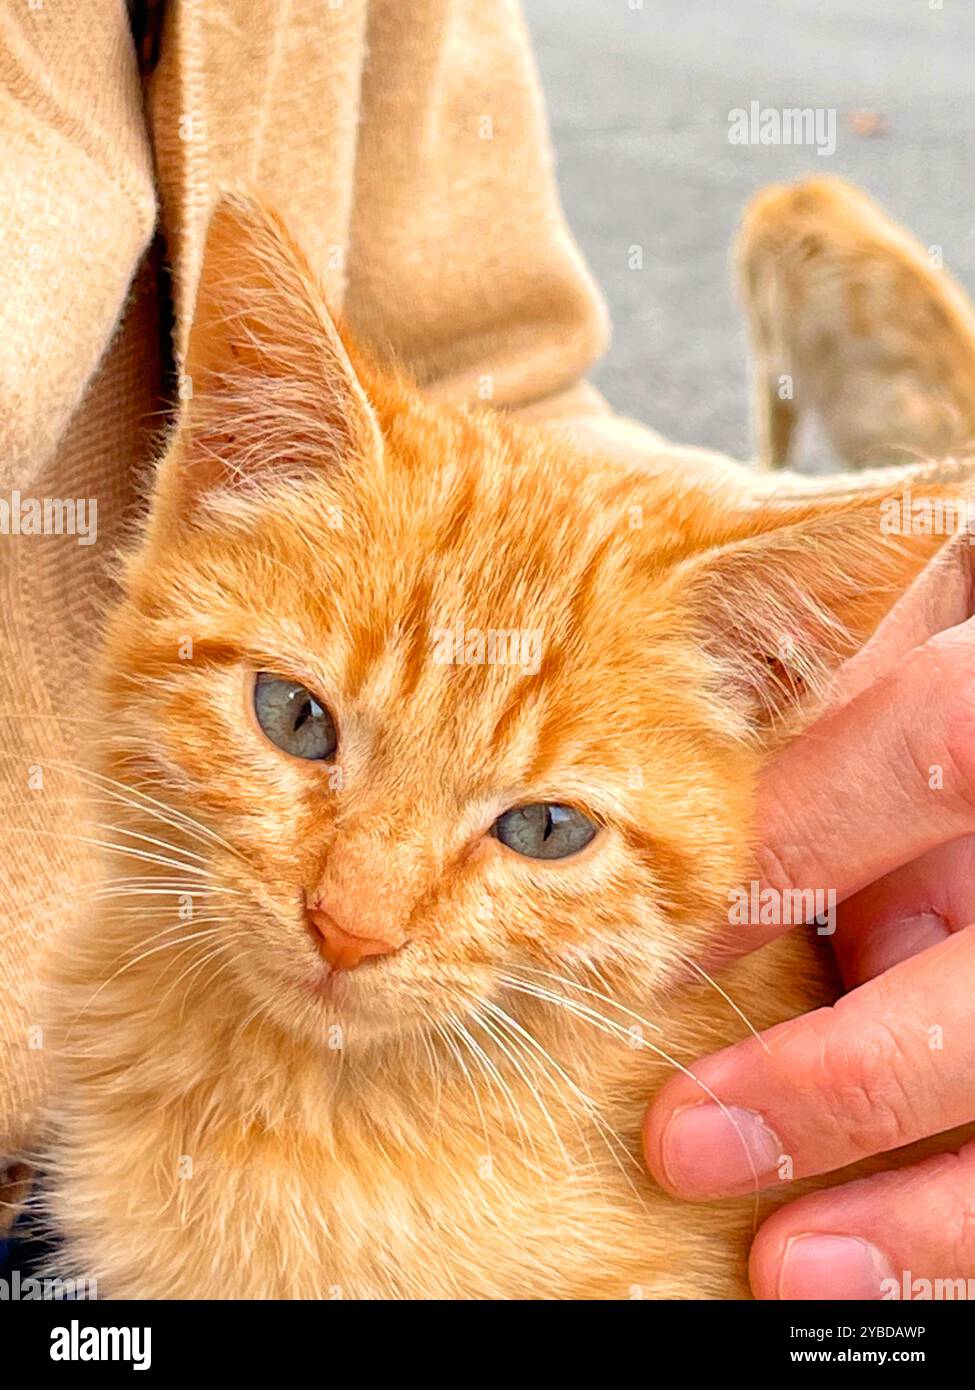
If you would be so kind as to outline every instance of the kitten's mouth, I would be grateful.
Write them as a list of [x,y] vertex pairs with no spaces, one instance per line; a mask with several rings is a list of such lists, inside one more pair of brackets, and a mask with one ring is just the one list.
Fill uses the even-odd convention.
[[382,958],[379,953],[356,960],[354,968],[342,964],[341,956],[333,958],[322,947],[320,939],[316,939],[315,927],[309,924],[309,929],[321,957],[308,982],[309,991],[317,1000],[330,1005],[340,1004],[348,1005],[356,998],[357,1005],[362,992],[362,983],[382,972]]
[[326,965],[314,974],[310,984],[311,993],[317,998],[326,1003],[334,1002],[336,979],[336,972]]
[[337,971],[323,961],[303,983],[307,992],[316,1002],[332,1007],[342,1003],[348,1004],[349,991],[342,979],[343,972]]
[[376,1031],[384,1035],[391,1030],[396,1031],[406,1023],[398,990],[387,995],[378,978],[383,974],[381,961],[352,972],[335,969],[323,962],[305,982],[306,993],[316,1013],[320,1013],[320,1025],[326,1032],[331,1027],[366,1029],[371,1037]]

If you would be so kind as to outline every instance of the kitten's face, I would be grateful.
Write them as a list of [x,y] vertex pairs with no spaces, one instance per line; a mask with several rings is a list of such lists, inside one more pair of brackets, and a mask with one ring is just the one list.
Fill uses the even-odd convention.
[[[242,1017],[257,1010],[326,1047],[337,1023],[349,1039],[375,1042],[463,1016],[472,1004],[551,986],[559,975],[648,1000],[723,921],[729,891],[745,868],[757,743],[747,736],[751,695],[771,704],[815,667],[813,648],[836,617],[866,625],[877,617],[837,609],[864,593],[863,567],[840,579],[832,569],[848,531],[826,534],[809,505],[769,516],[724,505],[709,487],[590,458],[490,418],[444,414],[371,371],[360,385],[328,321],[292,252],[268,223],[247,224],[238,207],[212,241],[189,362],[194,402],[163,466],[147,539],[126,570],[126,598],[111,627],[104,672],[113,749],[109,772],[208,827],[208,837],[185,840],[221,919],[204,946],[219,962],[220,989],[237,991]],[[392,947],[349,970],[329,967],[308,907],[327,913],[350,934]],[[812,515],[818,570],[804,589],[788,571],[803,559],[796,532]],[[796,652],[795,671],[776,674],[784,650]],[[765,543],[788,522],[785,550]],[[723,677],[715,645],[730,647]]]
[[[162,799],[213,828],[241,857],[195,841],[232,917],[218,943],[243,994],[288,1025],[325,1039],[330,1023],[373,1038],[464,1012],[477,997],[494,998],[510,975],[526,986],[550,986],[544,973],[624,972],[646,996],[711,926],[740,865],[751,754],[725,733],[668,578],[645,561],[652,529],[675,539],[665,497],[656,516],[633,512],[646,497],[645,479],[609,465],[586,464],[496,424],[450,421],[404,397],[382,458],[361,459],[354,476],[323,472],[180,528],[131,584],[134,602],[114,630],[125,638],[113,657],[112,718]],[[316,903],[352,933],[398,947],[351,970],[330,971],[305,908]]]

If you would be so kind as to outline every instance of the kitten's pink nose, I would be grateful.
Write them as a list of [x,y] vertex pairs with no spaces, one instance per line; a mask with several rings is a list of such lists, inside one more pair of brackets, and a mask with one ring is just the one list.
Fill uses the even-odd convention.
[[396,952],[398,945],[382,939],[357,936],[341,926],[323,909],[308,908],[307,918],[319,937],[319,949],[333,970],[353,970],[367,958]]

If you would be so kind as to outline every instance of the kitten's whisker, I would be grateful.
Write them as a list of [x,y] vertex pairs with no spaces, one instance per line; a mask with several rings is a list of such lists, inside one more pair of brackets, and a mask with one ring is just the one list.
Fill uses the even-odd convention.
[[158,892],[181,893],[196,897],[208,892],[221,892],[237,894],[237,890],[193,884],[192,890],[185,888],[178,882],[147,875],[143,876],[122,876],[107,879],[101,878],[68,886],[23,903],[18,909],[0,914],[0,922],[16,917],[22,917],[26,910],[51,902],[62,902],[87,893],[93,901],[106,900],[114,894],[114,885],[125,885],[135,896],[140,890],[134,886],[140,883],[154,885],[173,884],[168,888],[158,888]]
[[771,1051],[763,1036],[754,1026],[741,1009],[730,996],[710,975],[706,970],[690,957],[677,950],[678,955],[692,970],[715,990],[726,1002],[760,1044],[768,1055]]
[[[104,787],[102,793],[117,804],[126,805],[142,814],[146,814],[184,833],[193,840],[207,848],[215,845],[243,863],[249,863],[245,855],[216,832],[189,815],[163,803],[136,787],[128,788],[132,795],[127,796],[112,788]],[[138,802],[132,796],[142,798]]]
[[[127,962],[103,981],[81,1008],[73,1016],[66,1035],[66,1042],[70,1041],[76,1021],[89,1011],[100,994],[120,976],[146,959],[162,951],[173,948],[190,940],[190,937],[179,937],[175,941],[165,942],[142,953],[134,959]],[[217,928],[209,928],[200,936],[215,935]]]
[[[96,900],[109,900],[113,898],[167,896],[187,897],[194,900],[216,895],[239,897],[244,895],[238,890],[225,885],[213,884],[202,884],[194,880],[184,882],[162,878],[156,879],[150,876],[141,883],[136,880],[125,886],[103,890],[96,887],[91,891],[91,897]],[[169,884],[162,887],[157,884]]]
[[[209,926],[206,931],[197,931],[185,937],[174,937],[171,941],[167,941],[155,951],[145,953],[155,955],[164,950],[172,948],[177,953],[169,960],[163,963],[163,970],[168,965],[174,965],[186,955],[196,950],[196,941],[216,941],[221,934],[217,926]],[[155,1012],[159,1011],[170,994],[172,985],[157,1005]],[[195,966],[197,957],[191,964]],[[180,952],[178,947],[182,947]]]
[[[190,985],[195,975],[202,973],[204,969],[223,954],[222,946],[218,945],[200,960],[193,961],[170,986],[159,1005],[160,1009],[167,998],[183,979],[189,977],[189,982],[184,993],[177,1022],[178,1026],[182,1026],[185,1010],[190,997]],[[210,976],[209,981],[210,985],[233,964],[232,960],[229,956],[225,956],[220,968]]]
[[[232,889],[213,888],[210,892],[194,891],[195,885],[175,885],[169,888],[135,887],[119,888],[104,892],[93,892],[90,902],[101,905],[118,916],[158,916],[165,912],[179,911],[174,898],[191,900],[194,914],[198,909],[219,906],[230,907],[235,904],[227,900],[243,896]],[[157,905],[146,900],[165,899]],[[192,914],[184,920],[192,921]]]
[[[507,1058],[531,1093],[536,1104],[550,1129],[568,1170],[574,1169],[574,1165],[554,1122],[537,1089],[515,1055],[511,1051],[495,1027],[483,1016],[477,1007],[470,1011],[470,1016],[488,1035]],[[531,1145],[538,1176],[544,1178],[544,1168],[540,1161],[537,1147],[532,1138]],[[481,997],[478,1002],[482,1005],[489,1003]]]
[[[108,962],[109,969],[119,961],[127,959],[160,938],[179,931],[184,927],[211,924],[215,925],[233,922],[228,916],[205,916],[191,919],[187,921],[179,920],[155,932],[143,937],[138,941],[126,947]],[[181,940],[188,940],[190,937],[182,937]]]
[[526,1140],[535,1152],[537,1161],[537,1152],[522,1110],[510,1088],[493,1062],[460,1019],[456,1019],[456,1027],[465,1038],[475,1060],[479,1060],[490,1082],[492,1077],[514,1120],[526,1165],[531,1167],[525,1145]]
[[[115,800],[147,814],[155,814],[157,818],[170,824],[172,828],[181,828],[193,838],[217,844],[243,862],[248,862],[242,853],[217,833],[186,813],[170,806],[138,788],[79,764],[65,760],[46,760],[34,758],[33,762],[38,766],[56,771],[73,773],[83,785],[92,787]],[[0,751],[0,756],[13,758],[28,756]],[[141,798],[137,803],[131,797]]]
[[201,877],[214,878],[214,874],[206,869],[128,846],[120,845],[93,837],[76,835],[67,832],[48,830],[31,827],[8,827],[8,833],[34,834],[84,844],[110,852],[151,863],[155,863]]
[[[625,1030],[589,1007],[530,982],[520,982],[509,976],[503,974],[500,979],[508,988],[545,1002],[564,1008],[570,1015],[591,1023],[602,1031],[618,1039],[628,1036]],[[635,1186],[630,1175],[623,1166],[612,1145],[619,1149],[628,1164],[642,1172],[642,1166],[634,1157],[629,1146],[596,1109],[592,1117],[625,1179],[638,1197],[643,1200]]]
[[[557,1079],[563,1081],[582,1104],[585,1113],[598,1124],[596,1113],[598,1109],[594,1100],[580,1088],[534,1036],[494,1001],[478,996],[481,1006],[488,1009],[511,1039],[513,1045],[520,1045],[523,1055],[528,1055],[529,1046],[541,1059],[542,1063],[553,1071]],[[539,1105],[563,1152],[568,1168],[573,1170],[577,1167],[564,1149],[562,1142],[558,1137],[554,1122],[548,1109],[532,1087]],[[590,1167],[595,1168],[591,1147],[584,1129],[572,1107],[566,1107],[587,1152]]]
[[452,1034],[459,1039],[462,1045],[466,1046],[464,1039],[457,1031],[457,1019],[451,1014],[442,1019],[433,1021],[434,1030],[444,1043],[455,1059],[467,1081],[480,1119],[485,1146],[485,1154],[490,1162],[493,1157],[488,1127],[479,1092],[460,1050],[450,1035]]
[[205,857],[180,845],[132,830],[125,826],[112,823],[104,823],[97,821],[85,822],[99,830],[123,835],[147,843],[174,854],[179,854],[202,863],[208,862]]
[[[757,1205],[760,1182],[753,1158],[740,1127],[726,1106],[714,1092],[689,1069],[660,1047],[578,1001],[559,995],[529,981],[519,981],[511,976],[504,975],[499,977],[511,988],[565,1008],[579,1018],[587,1018],[594,1026],[632,1046],[635,1042],[659,1056],[662,1060],[694,1082],[723,1113],[738,1135],[752,1174]],[[642,1023],[637,1014],[616,1002],[615,1006]]]
[[625,1013],[632,1018],[642,1027],[658,1033],[664,1032],[659,1025],[654,1024],[637,1014],[610,995],[586,985],[575,978],[519,963],[515,968],[522,971],[541,976],[591,996]]
[[[417,1046],[422,1046],[433,1078],[436,1086],[436,1097],[433,1116],[430,1123],[431,1134],[440,1137],[439,1122],[443,1096],[443,1083],[442,1062],[431,1042],[426,1027],[418,1030],[414,1037]],[[431,1022],[429,1015],[425,1015],[425,1022],[429,1026]]]

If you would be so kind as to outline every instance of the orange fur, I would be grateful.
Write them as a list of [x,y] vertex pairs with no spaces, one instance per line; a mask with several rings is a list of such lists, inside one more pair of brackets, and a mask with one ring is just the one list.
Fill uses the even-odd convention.
[[975,436],[975,312],[959,288],[912,235],[891,221],[866,194],[835,177],[819,177],[794,186],[765,188],[747,209],[737,247],[739,276],[755,353],[755,412],[762,462],[772,468],[787,463],[796,422],[805,410],[817,413],[840,459],[854,467],[926,456],[939,457],[970,444]]
[[[658,1297],[743,1295],[752,1201],[693,1206],[673,1202],[648,1179],[640,1158],[640,1115],[669,1068],[735,1039],[741,1021],[691,969],[726,918],[729,891],[749,873],[755,776],[768,747],[839,659],[865,637],[937,544],[931,537],[892,543],[879,529],[879,501],[888,489],[756,502],[694,477],[654,475],[490,415],[435,408],[338,337],[300,256],[275,222],[242,199],[226,200],[214,218],[187,365],[193,395],[161,467],[145,528],[127,557],[101,663],[105,736],[98,784],[119,846],[100,910],[63,934],[51,978],[53,1210],[71,1262],[113,1297]],[[760,1028],[829,998],[831,976],[818,948],[799,933],[730,970],[723,984]],[[340,733],[334,768],[289,758],[264,738],[248,705],[254,670],[301,679],[330,706]],[[507,807],[543,799],[582,807],[603,829],[581,854],[552,864],[518,858],[486,832]],[[352,897],[362,917],[409,944],[330,982],[302,917],[307,893]],[[456,624],[541,632],[541,665],[437,665],[430,656],[433,631]]]

